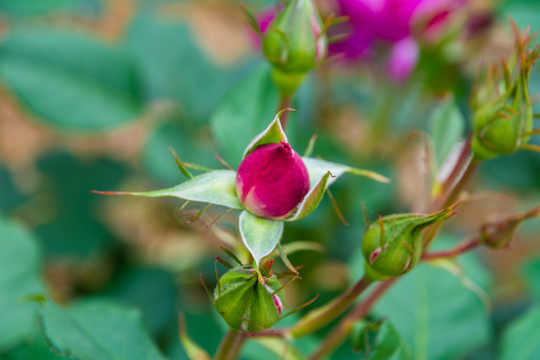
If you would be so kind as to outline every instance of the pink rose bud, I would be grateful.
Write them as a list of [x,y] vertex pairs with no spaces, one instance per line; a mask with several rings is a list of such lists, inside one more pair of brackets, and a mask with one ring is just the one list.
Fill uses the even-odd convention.
[[262,145],[258,147],[246,156],[240,165],[237,173],[236,186],[237,195],[247,210],[257,216],[270,219],[284,218],[292,212],[309,191],[309,178],[307,170],[300,156],[283,139],[280,143],[274,143]]

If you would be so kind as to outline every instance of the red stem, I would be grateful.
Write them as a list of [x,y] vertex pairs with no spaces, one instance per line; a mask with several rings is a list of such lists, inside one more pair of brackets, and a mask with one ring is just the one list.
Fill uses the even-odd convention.
[[427,260],[431,260],[443,258],[452,258],[472,250],[476,248],[481,245],[479,238],[475,238],[470,240],[463,242],[459,244],[455,247],[447,250],[425,253],[423,254],[421,259],[425,261]]
[[[290,108],[292,103],[292,97],[290,96],[281,96],[279,102],[277,110],[278,112],[284,109]],[[286,130],[288,118],[289,116],[289,111],[285,111],[280,117],[280,123],[283,130]]]
[[327,355],[336,348],[347,338],[351,331],[354,323],[368,314],[376,303],[399,278],[395,277],[387,280],[381,283],[339,323],[337,327],[324,341],[314,354],[309,357],[310,360],[317,360]]

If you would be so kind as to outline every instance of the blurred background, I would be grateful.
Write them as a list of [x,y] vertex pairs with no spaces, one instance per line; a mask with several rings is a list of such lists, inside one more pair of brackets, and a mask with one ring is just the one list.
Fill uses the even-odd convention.
[[[265,128],[275,114],[278,96],[255,36],[234,0],[0,0],[0,274],[21,274],[14,283],[0,279],[0,359],[62,359],[67,357],[49,352],[36,321],[37,306],[13,301],[22,295],[44,292],[57,303],[70,306],[82,301],[107,300],[140,310],[146,331],[168,359],[187,358],[178,338],[178,310],[185,313],[189,335],[212,354],[226,329],[198,281],[201,273],[209,287],[215,286],[214,259],[222,245],[242,251],[236,229],[237,214],[231,213],[216,225],[211,224],[225,209],[213,207],[197,220],[188,224],[203,205],[191,204],[179,213],[179,200],[109,197],[91,194],[91,190],[147,190],[168,187],[184,181],[168,148],[174,149],[181,160],[214,168],[223,167],[211,153],[215,152],[235,168],[248,141]],[[365,200],[370,218],[416,208],[428,184],[427,167],[439,168],[454,144],[470,129],[469,93],[481,65],[511,54],[514,40],[507,17],[512,16],[520,27],[540,31],[540,1],[529,0],[465,0],[439,13],[428,13],[396,39],[373,32],[363,46],[345,39],[331,46],[332,58],[311,74],[295,98],[288,131],[291,145],[301,154],[314,133],[318,135],[314,156],[384,173],[394,181],[388,185],[346,175],[333,185],[332,192],[349,226],[341,222],[327,196],[316,211],[303,221],[287,224],[283,242],[310,241],[310,249],[290,254],[294,265],[303,265],[302,278],[287,288],[287,307],[292,308],[319,294],[318,304],[324,304],[359,278],[363,271],[360,242],[365,225],[361,209]],[[508,326],[540,302],[540,222],[535,219],[524,226],[510,248],[499,251],[481,250],[462,261],[467,275],[490,295],[493,310],[487,311],[481,299],[448,273],[421,266],[405,278],[376,308],[378,315],[390,318],[406,344],[429,359],[495,359]],[[515,155],[485,162],[473,184],[462,214],[452,219],[434,245],[442,249],[478,232],[480,224],[496,216],[521,211],[540,204],[540,155],[522,151]],[[273,0],[244,1],[245,6],[262,19],[272,11]],[[243,355],[246,359],[272,359],[259,344],[250,343]],[[298,347],[306,354],[330,328],[299,341]],[[318,1],[323,17],[344,11],[338,2]],[[529,90],[536,101],[540,93],[540,66],[534,67]],[[347,342],[333,359],[362,358]],[[417,321],[419,307],[441,315],[427,322]],[[334,29],[362,36],[353,22]],[[428,340],[417,342],[426,332],[430,334]]]

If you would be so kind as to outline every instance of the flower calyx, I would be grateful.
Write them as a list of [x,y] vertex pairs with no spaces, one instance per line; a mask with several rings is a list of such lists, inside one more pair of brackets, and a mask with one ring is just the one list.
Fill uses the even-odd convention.
[[[259,331],[268,329],[279,320],[284,308],[284,295],[283,288],[276,276],[269,271],[274,260],[271,260],[259,268],[261,273],[247,267],[237,267],[229,270],[220,278],[214,292],[214,304],[217,311],[224,319],[231,328],[237,331]],[[264,276],[264,284],[259,279],[260,273]]]
[[537,206],[525,212],[508,216],[498,220],[486,223],[481,227],[480,234],[480,240],[484,245],[493,249],[498,249],[506,247],[511,243],[519,226],[526,220],[540,216],[540,206]]

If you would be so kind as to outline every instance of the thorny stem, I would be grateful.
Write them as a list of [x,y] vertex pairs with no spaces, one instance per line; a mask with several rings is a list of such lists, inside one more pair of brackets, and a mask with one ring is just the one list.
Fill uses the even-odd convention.
[[330,303],[320,308],[311,311],[289,330],[289,335],[296,338],[315,332],[332,321],[347,309],[363,292],[373,281],[364,276],[352,287],[347,291]]
[[384,294],[399,278],[391,278],[381,283],[359,304],[340,322],[335,330],[328,336],[317,350],[317,351],[310,356],[309,360],[317,360],[331,353],[336,348],[350,335],[354,323],[368,314],[376,303]]
[[217,352],[215,356],[215,360],[235,360],[238,356],[241,348],[246,338],[243,333],[240,333],[234,330],[229,329],[222,341]]
[[[325,326],[344,312],[369,286],[373,281],[368,279],[364,276],[351,288],[332,302],[307,314],[296,324],[288,329],[280,329],[249,333],[240,333],[230,330],[224,338],[215,360],[232,360],[236,358],[246,338],[255,337],[286,337],[298,338],[314,332]],[[316,352],[311,356],[309,360],[317,360],[328,354],[340,345],[350,334],[354,323],[368,314],[376,303],[392,285],[399,281],[399,276],[382,282],[339,323],[336,329],[324,341]],[[454,202],[475,173],[480,163],[472,159],[471,148],[471,136],[469,136],[455,165],[449,176],[443,183],[441,194],[433,200],[431,210],[435,211]],[[452,249],[424,254],[422,260],[454,257],[480,246],[480,240],[476,238],[461,244]],[[424,244],[426,249],[439,230],[439,226],[434,225],[425,233]],[[282,97],[278,106],[278,110],[290,107],[291,97]],[[284,130],[287,123],[287,112],[279,119]]]
[[[446,207],[455,202],[463,190],[468,184],[480,165],[480,161],[476,160],[472,157],[472,147],[471,149],[472,134],[467,139],[456,163],[448,178],[444,181],[440,195],[434,200],[430,209],[431,212],[439,210]],[[441,224],[437,224],[430,227],[424,234],[424,248],[428,248],[438,232]]]
[[[278,112],[284,109],[290,108],[291,106],[292,100],[292,96],[283,96],[283,94],[280,98],[277,109]],[[284,112],[280,117],[280,123],[284,131],[285,130],[286,130],[288,118],[289,116],[289,112]]]

